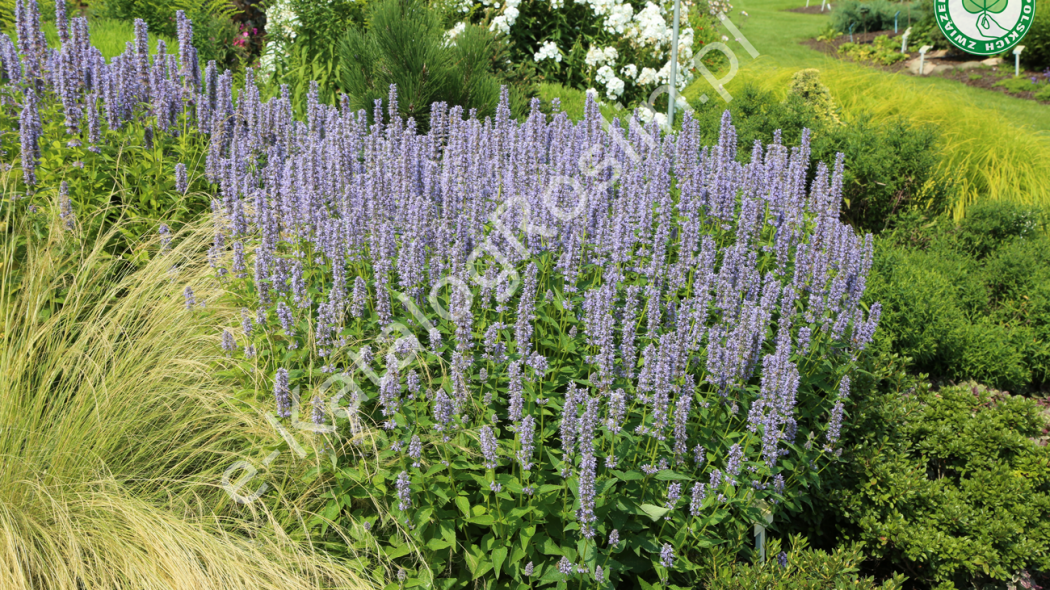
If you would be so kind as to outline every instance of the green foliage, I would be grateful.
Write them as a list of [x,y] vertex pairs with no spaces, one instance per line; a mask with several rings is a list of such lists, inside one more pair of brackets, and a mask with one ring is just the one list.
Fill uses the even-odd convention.
[[445,102],[448,106],[461,105],[465,111],[476,108],[479,118],[494,114],[500,91],[500,79],[491,72],[492,55],[496,41],[491,33],[477,25],[469,25],[455,39],[454,44],[446,43],[442,24],[437,13],[416,0],[382,0],[369,6],[368,16],[369,28],[365,33],[354,28],[346,32],[339,47],[340,73],[340,88],[350,97],[350,105],[354,110],[365,109],[371,113],[376,99],[387,105],[391,85],[397,85],[399,114],[416,120],[421,130],[428,127],[430,107],[433,102]]
[[1005,78],[995,83],[995,86],[1004,88],[1010,92],[1015,93],[1019,93],[1034,92],[1041,89],[1041,85],[1032,81],[1027,77],[1021,77],[1015,77]]
[[[892,30],[894,25],[894,16],[897,11],[901,11],[902,15],[910,14],[912,19],[919,20],[921,11],[918,3],[892,2],[885,0],[846,0],[835,5],[831,15],[831,22],[835,29],[843,33],[848,33],[852,23],[854,33]],[[899,19],[899,23],[907,23],[907,16],[903,19]]]
[[1042,86],[1042,88],[1035,93],[1034,98],[1037,100],[1045,102],[1050,102],[1050,84]]
[[899,219],[897,228],[878,242],[873,271],[868,283],[872,300],[882,301],[883,310],[877,342],[912,360],[916,369],[940,379],[975,379],[1009,391],[1027,391],[1044,387],[1050,377],[1050,309],[1050,241],[1040,232],[1041,220],[1033,211],[1005,204],[976,205],[958,228],[944,220],[924,224],[918,217]]
[[1025,50],[1021,53],[1021,58],[1024,64],[1031,69],[1041,70],[1045,68],[1050,68],[1050,13],[1045,4],[1040,4],[1035,14],[1031,27],[1021,43],[1025,45]]
[[904,576],[898,573],[891,579],[879,584],[872,578],[861,577],[858,573],[865,556],[859,543],[837,547],[830,553],[808,548],[806,538],[794,535],[790,540],[790,549],[780,555],[781,543],[779,539],[769,539],[766,550],[769,557],[765,563],[735,562],[731,565],[716,568],[714,573],[705,583],[704,590],[739,590],[743,589],[782,590],[901,590]]
[[1008,202],[1002,203],[988,202],[974,205],[958,226],[958,239],[960,247],[970,254],[978,258],[983,258],[1002,246],[1017,239],[1039,239],[1040,231],[1045,229],[1045,218],[1038,210]]
[[834,25],[829,24],[816,38],[817,41],[830,42],[844,35],[834,27]]
[[819,70],[813,68],[800,70],[794,74],[788,95],[798,96],[813,112],[820,121],[827,123],[839,123],[838,110],[828,88],[821,83],[819,77]]
[[868,61],[887,66],[905,60],[908,56],[899,52],[900,44],[899,39],[892,39],[884,34],[875,38],[871,44],[845,43],[839,47],[838,52],[857,61]]
[[287,84],[294,104],[300,109],[305,105],[311,82],[317,82],[321,100],[333,105],[337,101],[342,69],[339,53],[340,41],[349,30],[360,29],[366,26],[366,2],[357,0],[334,0],[326,3],[307,0],[292,0],[284,3],[274,3],[275,9],[268,11],[267,32],[267,47],[264,51],[264,70],[273,76],[263,82],[273,82],[274,90],[278,84]]
[[[706,142],[716,141],[723,108],[730,110],[737,128],[738,152],[742,158],[748,158],[755,141],[772,142],[775,131],[780,130],[783,143],[790,146],[799,145],[803,128],[812,129],[812,156],[815,161],[833,165],[837,152],[845,155],[844,202],[843,217],[859,228],[874,232],[882,231],[892,214],[913,210],[936,213],[942,211],[951,203],[954,188],[951,182],[938,174],[938,136],[934,127],[912,125],[900,117],[880,124],[861,114],[841,125],[824,118],[797,93],[790,93],[784,102],[777,101],[773,94],[749,85],[736,91],[733,102],[710,101],[706,104],[694,103],[694,116],[700,120]],[[810,169],[810,179],[815,175],[815,164]],[[826,112],[834,107],[824,106]]]
[[877,393],[859,398],[845,436],[853,445],[829,474],[828,505],[837,528],[824,530],[843,539],[859,541],[872,559],[887,560],[917,582],[947,588],[970,588],[997,581],[1001,584],[1026,577],[1025,569],[1048,570],[1050,563],[1050,448],[1039,444],[1048,431],[1047,412],[1032,400],[991,391],[972,383],[933,391],[923,379],[904,376],[900,364],[887,357],[878,372]]
[[[43,127],[40,142],[41,157],[36,168],[37,186],[30,189],[23,184],[18,127],[19,111],[8,107],[0,108],[0,124],[5,131],[0,136],[0,146],[9,172],[3,176],[2,188],[8,200],[18,197],[10,206],[19,210],[17,218],[26,215],[35,235],[42,236],[58,213],[58,188],[62,181],[68,182],[70,199],[78,233],[86,238],[104,234],[119,221],[121,230],[107,246],[107,251],[117,255],[127,254],[142,262],[146,253],[140,250],[132,252],[133,246],[142,235],[155,232],[162,221],[176,228],[194,219],[208,209],[212,187],[203,177],[204,161],[209,139],[196,133],[187,133],[185,126],[179,134],[153,133],[152,147],[146,145],[145,136],[150,120],[141,120],[118,129],[107,129],[103,118],[103,140],[99,146],[88,145],[85,131],[78,137],[83,145],[72,147],[66,144],[74,138],[67,134],[60,103],[54,95],[47,94],[42,99],[40,116]],[[186,165],[190,182],[187,195],[175,191],[174,166],[180,162]]]
[[198,51],[199,59],[204,63],[214,60],[221,67],[231,67],[239,64],[243,54],[232,44],[237,32],[230,18],[235,12],[235,6],[228,0],[206,0],[202,2],[194,0],[102,0],[92,7],[94,15],[105,18],[128,21],[138,18],[144,20],[152,33],[158,33],[172,38],[176,35],[175,13],[182,9],[194,23],[194,44]]

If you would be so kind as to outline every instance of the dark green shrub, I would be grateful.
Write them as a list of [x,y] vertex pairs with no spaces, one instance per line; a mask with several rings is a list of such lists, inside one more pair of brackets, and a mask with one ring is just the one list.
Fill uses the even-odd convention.
[[926,211],[934,213],[944,211],[952,199],[953,187],[950,180],[938,174],[937,130],[930,126],[913,126],[900,118],[887,124],[874,122],[863,116],[844,125],[828,129],[824,138],[818,132],[814,146],[813,155],[816,160],[833,162],[836,152],[845,154],[846,169],[843,190],[845,204],[843,215],[852,225],[874,232],[884,230],[893,215],[910,210]]
[[1043,389],[1047,381],[1050,352],[1047,325],[1050,319],[1046,284],[1050,283],[1050,243],[1037,229],[1037,213],[1010,206],[977,206],[959,227],[945,219],[923,225],[916,217],[898,217],[896,227],[877,241],[872,275],[869,279],[870,297],[883,303],[883,314],[877,339],[884,347],[911,359],[915,370],[925,372],[939,380],[977,380],[1005,390],[1019,392]]
[[1035,237],[1045,225],[1042,215],[1036,210],[1008,202],[988,202],[974,203],[967,211],[966,217],[960,222],[958,240],[963,249],[977,257],[984,257],[1004,243],[1015,238]]
[[478,117],[494,114],[500,91],[500,80],[491,71],[491,60],[496,41],[490,32],[478,25],[469,25],[455,39],[454,45],[446,42],[444,29],[437,12],[414,0],[383,0],[369,6],[367,31],[352,29],[346,32],[339,47],[340,73],[340,89],[348,95],[352,109],[365,109],[371,112],[377,99],[387,104],[391,84],[398,87],[398,109],[402,116],[415,119],[422,130],[428,126],[431,103],[444,102],[449,106],[458,105],[467,110],[476,108]]
[[[997,581],[1001,584],[1028,577],[1026,570],[1046,571],[1050,564],[1050,449],[1037,441],[1047,433],[1047,416],[1034,401],[993,391],[971,384],[932,391],[923,380],[904,377],[899,368],[887,362],[879,373],[878,394],[856,396],[847,437],[854,443],[827,475],[834,487],[826,488],[830,518],[823,523],[827,532],[843,539],[861,542],[868,556],[889,562],[925,587],[972,588]],[[828,528],[828,520],[838,524]]]
[[1026,338],[1028,330],[999,323],[988,317],[979,317],[969,322],[961,322],[955,326],[956,332],[951,335],[952,347],[947,350],[947,361],[944,374],[955,380],[972,379],[987,383],[993,383],[998,387],[1014,391],[1025,391],[1032,382],[1032,374],[1020,345]]
[[956,328],[966,323],[966,316],[959,305],[957,291],[958,277],[967,275],[967,268],[950,268],[951,259],[936,261],[946,263],[938,268],[928,262],[931,257],[923,253],[889,247],[886,242],[878,241],[876,247],[876,256],[868,283],[874,300],[881,301],[883,312],[876,338],[883,341],[893,350],[913,359],[918,370],[935,373],[947,363],[946,356],[955,348]]
[[735,562],[728,566],[716,567],[714,572],[702,587],[708,590],[739,590],[743,589],[778,590],[899,590],[905,578],[899,574],[881,584],[875,582],[873,578],[859,576],[860,566],[865,557],[860,543],[836,547],[831,553],[808,548],[805,537],[795,536],[790,541],[790,549],[781,553],[780,539],[771,539],[767,546],[768,560],[763,564],[757,563]]
[[1037,10],[1031,27],[1022,41],[1026,48],[1020,56],[1027,68],[1041,70],[1045,68],[1050,68],[1050,13],[1045,4],[1040,4]]
[[[901,11],[902,15],[910,14],[912,19],[917,19],[919,11],[918,3],[890,2],[886,0],[847,0],[834,6],[831,16],[832,24],[839,32],[848,33],[852,23],[854,33],[892,30],[894,26],[894,16],[897,11]],[[899,19],[899,25],[907,22],[908,18],[906,15],[903,19]],[[904,27],[899,27],[902,33]]]

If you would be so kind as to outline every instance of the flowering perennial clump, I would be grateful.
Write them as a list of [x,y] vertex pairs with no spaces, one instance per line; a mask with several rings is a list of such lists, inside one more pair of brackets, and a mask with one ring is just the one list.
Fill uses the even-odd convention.
[[[419,484],[411,474],[441,469],[476,469],[478,498],[546,506],[551,488],[572,490],[563,518],[567,536],[593,543],[612,535],[612,490],[665,521],[698,528],[717,506],[739,511],[763,498],[775,504],[792,492],[824,449],[799,449],[800,438],[826,431],[829,443],[836,439],[848,367],[872,338],[880,309],[860,306],[873,245],[838,220],[843,161],[820,166],[808,185],[808,135],[800,148],[756,145],[749,165],[736,162],[734,130],[727,116],[718,145],[700,146],[698,126],[687,116],[677,136],[663,136],[653,123],[603,126],[592,101],[581,124],[534,110],[525,122],[511,121],[505,100],[494,119],[476,120],[438,104],[432,129],[424,136],[394,113],[353,113],[314,102],[305,122],[295,122],[282,98],[264,103],[248,92],[227,140],[213,141],[214,180],[224,197],[216,216],[228,243],[243,243],[257,304],[277,311],[268,342],[308,356],[312,342],[328,373],[353,372],[368,395],[356,414],[373,419],[394,458],[402,456],[395,504],[410,522],[425,495],[409,493]],[[665,538],[653,564],[672,569],[689,558],[688,541]],[[831,396],[808,379],[822,358],[830,361],[840,394]],[[345,344],[351,339],[389,347],[384,355]],[[577,571],[536,554],[532,567]],[[463,444],[475,449],[473,462],[454,461]],[[615,581],[625,571],[608,562],[602,574]],[[703,434],[714,423],[729,439]]]
[[[75,21],[61,50],[45,50],[30,3],[19,14],[17,48],[0,46],[6,82],[22,93],[23,178],[31,186],[40,97],[60,94],[71,140],[98,142],[81,122],[95,108],[101,125],[116,129],[133,117],[147,117],[155,134],[166,134],[180,116],[211,140],[205,170],[219,197],[213,202],[216,237],[208,259],[240,303],[242,347],[227,325],[220,340],[229,355],[248,355],[273,382],[266,404],[280,418],[334,435],[363,436],[356,425],[364,422],[382,460],[380,478],[351,468],[359,455],[336,456],[340,485],[370,494],[409,526],[395,528],[367,507],[332,514],[403,536],[426,552],[429,567],[410,575],[468,571],[472,561],[443,567],[463,554],[443,551],[448,526],[461,527],[451,537],[489,560],[480,543],[521,546],[524,555],[503,555],[502,570],[515,577],[592,575],[615,585],[629,575],[657,582],[659,567],[686,583],[696,549],[718,541],[728,525],[747,524],[757,502],[788,507],[838,441],[851,366],[873,336],[880,308],[861,306],[873,243],[839,221],[844,162],[818,165],[810,181],[809,135],[796,147],[754,145],[748,165],[737,161],[735,131],[727,113],[717,145],[702,146],[699,125],[687,115],[675,136],[633,119],[604,124],[592,99],[581,122],[542,114],[535,100],[525,121],[512,121],[505,93],[494,118],[480,120],[458,107],[436,104],[427,134],[397,115],[395,88],[386,114],[325,105],[312,92],[304,121],[295,119],[287,93],[263,102],[248,69],[245,88],[233,98],[232,76],[210,65],[199,73],[191,46],[169,57],[149,56],[144,24],[126,53],[107,63],[86,41],[86,23]],[[325,375],[348,377],[355,386],[316,388]],[[183,293],[188,311],[199,305],[188,286]],[[193,38],[180,14],[180,40]],[[801,444],[822,435],[828,445]]]

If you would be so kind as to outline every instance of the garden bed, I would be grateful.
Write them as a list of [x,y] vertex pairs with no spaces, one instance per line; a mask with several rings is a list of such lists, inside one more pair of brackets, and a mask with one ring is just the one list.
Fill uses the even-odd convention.
[[[850,36],[846,34],[832,40],[807,39],[802,44],[833,57],[847,61],[859,63],[886,71],[897,72],[906,68],[907,60],[887,66],[867,61],[860,61],[852,59],[839,53],[839,48],[850,42]],[[893,36],[893,31],[873,31],[875,32],[853,33],[853,43],[860,45],[871,45],[877,36]],[[908,52],[908,58],[918,57],[918,52]]]
[[[989,90],[1018,98],[1050,104],[1050,74],[1032,71],[1022,71],[1017,82],[1005,82],[1015,78],[1012,64],[996,58],[981,59],[977,56],[941,50],[929,52],[926,56],[924,66],[925,75],[946,78],[974,87]],[[917,76],[919,55],[918,51],[908,51],[907,59],[888,65],[866,60],[855,59],[840,52],[841,47],[851,42],[848,34],[832,40],[806,39],[802,44],[833,57],[885,71]],[[853,33],[853,43],[857,45],[872,45],[876,38],[882,36],[894,37],[892,31],[876,31],[864,33]],[[1024,80],[1034,80],[1033,84],[1025,84]]]

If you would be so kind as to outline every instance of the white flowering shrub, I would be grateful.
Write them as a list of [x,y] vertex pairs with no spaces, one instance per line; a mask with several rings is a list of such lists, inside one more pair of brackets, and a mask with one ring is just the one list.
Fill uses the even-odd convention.
[[[456,18],[485,25],[510,41],[512,61],[534,63],[544,79],[584,90],[592,90],[604,101],[635,105],[645,101],[659,86],[669,84],[673,33],[673,0],[622,1],[610,0],[483,0],[473,5],[467,0],[452,0],[445,6]],[[718,4],[698,3],[686,0],[681,3],[679,38],[677,88],[682,91],[696,76],[697,71],[692,62],[694,54],[703,43],[700,38],[712,35],[714,30],[710,15],[733,8],[724,0],[714,0]],[[702,36],[697,34],[705,22],[711,24]]]

